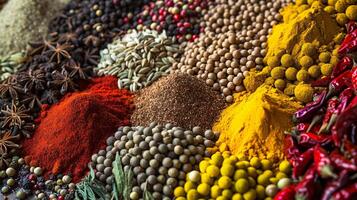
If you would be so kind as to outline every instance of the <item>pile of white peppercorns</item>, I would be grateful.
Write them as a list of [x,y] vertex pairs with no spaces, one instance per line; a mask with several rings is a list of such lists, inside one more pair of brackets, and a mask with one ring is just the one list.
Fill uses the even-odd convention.
[[219,135],[210,130],[203,131],[200,127],[195,127],[190,130],[186,130],[179,127],[175,127],[171,124],[159,125],[156,123],[152,123],[147,127],[140,126],[136,127],[120,127],[115,134],[107,139],[107,145],[106,150],[101,150],[96,154],[93,155],[90,164],[96,171],[96,178],[105,184],[108,191],[111,191],[114,179],[112,166],[116,153],[119,153],[124,171],[132,169],[135,178],[130,196],[131,199],[137,199],[141,198],[145,188],[151,193],[155,199],[172,199],[174,189],[179,185],[183,185],[186,177],[186,173],[197,168],[198,163],[202,160],[204,156],[211,156],[207,148],[214,147],[215,143]]
[[200,35],[199,39],[192,43],[184,43],[185,52],[180,61],[174,64],[172,71],[175,72],[179,71],[194,75],[201,79],[205,80],[208,85],[221,92],[229,103],[233,102],[233,93],[243,91],[244,87],[242,81],[250,69],[262,70],[263,66],[263,59],[266,54],[267,38],[273,26],[283,19],[278,11],[291,0],[268,0],[264,1],[252,0],[216,0],[208,10],[201,25],[205,27],[205,32]]

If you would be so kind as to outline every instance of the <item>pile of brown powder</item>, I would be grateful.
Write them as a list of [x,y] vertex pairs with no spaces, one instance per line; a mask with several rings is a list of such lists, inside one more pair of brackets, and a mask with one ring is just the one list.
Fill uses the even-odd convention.
[[17,52],[25,49],[28,42],[40,39],[46,35],[48,30],[48,25],[50,21],[64,6],[69,0],[9,0],[2,9],[0,13],[0,55],[5,56],[12,52]]
[[216,119],[225,105],[224,100],[218,93],[208,86],[202,81],[192,76],[185,74],[172,74],[159,80],[149,87],[144,89],[136,96],[134,101],[136,108],[131,119],[133,124],[138,125],[147,126],[152,122],[156,122],[160,124],[170,123],[185,128],[191,128],[195,126],[199,126],[204,129],[211,128]]

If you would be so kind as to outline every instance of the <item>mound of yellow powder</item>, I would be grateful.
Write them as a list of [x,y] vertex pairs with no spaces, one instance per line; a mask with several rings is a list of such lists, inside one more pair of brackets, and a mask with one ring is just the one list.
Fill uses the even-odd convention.
[[299,6],[295,5],[292,5],[285,7],[281,14],[282,14],[285,23],[282,23],[273,27],[272,34],[268,39],[268,46],[267,57],[276,56],[280,57],[283,53],[288,53],[294,56],[297,55],[300,57],[301,55],[300,51],[303,44],[309,42],[317,46],[325,45],[329,44],[340,31],[340,28],[334,18],[324,11],[322,6],[318,6],[309,8],[303,11],[299,10]]
[[301,104],[289,100],[289,97],[280,92],[274,88],[266,85],[262,85],[253,94],[236,94],[235,98],[236,102],[223,111],[219,120],[214,126],[212,130],[220,132],[220,136],[218,141],[218,145],[226,145],[230,151],[239,156],[241,155],[245,155],[249,157],[257,156],[263,158],[271,159],[275,161],[280,160],[284,158],[283,151],[283,145],[284,131],[290,130],[293,125],[291,118],[294,112],[300,108]]

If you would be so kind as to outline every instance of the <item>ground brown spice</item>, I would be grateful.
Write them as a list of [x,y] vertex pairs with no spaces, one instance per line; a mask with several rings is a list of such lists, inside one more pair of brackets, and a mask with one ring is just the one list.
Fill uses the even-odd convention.
[[223,108],[225,104],[223,98],[218,93],[208,86],[202,81],[192,76],[185,74],[173,74],[160,79],[151,86],[143,90],[136,96],[134,101],[136,108],[132,116],[132,123],[136,125],[148,125],[152,122],[156,122],[161,124],[170,123],[185,128],[191,128],[195,126],[199,126],[205,129],[209,129],[213,124]]

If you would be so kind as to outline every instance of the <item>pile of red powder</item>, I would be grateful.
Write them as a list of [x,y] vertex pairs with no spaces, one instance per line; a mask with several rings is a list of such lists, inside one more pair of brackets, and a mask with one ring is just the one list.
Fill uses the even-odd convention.
[[41,113],[40,123],[32,138],[24,141],[23,148],[26,159],[35,165],[44,169],[47,175],[52,173],[55,174],[61,173],[66,174],[72,174],[74,182],[78,182],[86,173],[88,169],[87,165],[90,160],[92,154],[105,147],[106,139],[114,133],[119,126],[129,125],[129,121],[133,108],[132,96],[127,90],[119,90],[117,87],[117,79],[111,76],[92,79],[87,89],[66,95],[60,102],[50,107],[50,109]]

